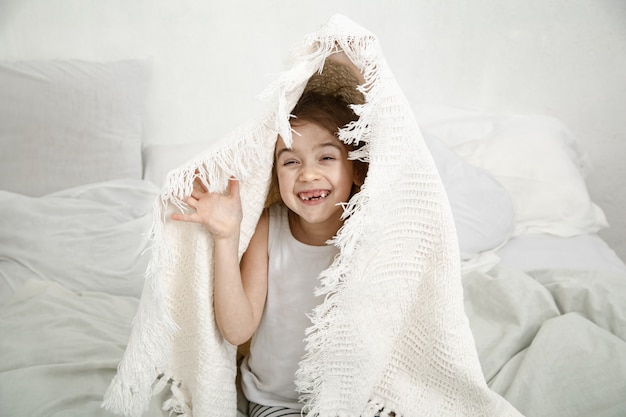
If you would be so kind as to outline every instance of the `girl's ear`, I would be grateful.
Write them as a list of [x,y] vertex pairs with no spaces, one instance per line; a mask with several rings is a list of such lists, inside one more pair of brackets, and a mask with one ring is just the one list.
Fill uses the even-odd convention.
[[362,162],[357,160],[353,162],[353,182],[356,186],[360,187],[363,185],[367,171],[365,164],[365,163]]

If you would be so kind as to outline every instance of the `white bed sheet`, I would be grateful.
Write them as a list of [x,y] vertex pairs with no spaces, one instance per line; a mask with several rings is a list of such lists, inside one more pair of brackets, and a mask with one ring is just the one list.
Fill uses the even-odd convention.
[[[139,302],[136,298],[89,291],[73,292],[55,282],[31,280],[18,289],[14,297],[0,310],[0,329],[3,335],[0,339],[0,416],[35,417],[61,416],[68,417],[113,417],[100,407],[104,393],[114,375],[130,334],[131,322]],[[164,398],[154,398],[147,416],[166,416],[159,408]]]
[[0,191],[0,306],[30,278],[56,282],[72,290],[89,290],[138,297],[143,286],[143,276],[150,255],[146,253],[148,232],[152,223],[152,207],[159,188],[147,181],[128,179],[89,184],[38,197],[31,197],[6,191]]
[[[114,375],[129,337],[131,325],[145,281],[144,274],[149,257],[148,234],[152,221],[152,208],[159,188],[147,181],[127,179],[88,184],[39,197],[31,197],[0,190],[0,325],[0,416],[111,416],[100,406],[105,391]],[[165,398],[159,398],[152,404],[149,415],[161,415],[160,405]]]
[[524,271],[555,268],[564,268],[580,270],[603,270],[626,273],[626,265],[608,245],[602,238],[595,234],[580,235],[568,238],[544,234],[526,234],[512,239],[496,252],[502,264],[514,268]]
[[525,415],[531,417],[623,417],[626,413],[626,299],[626,274],[606,271],[591,271],[556,269],[539,270],[526,273],[500,265],[486,272],[473,271],[464,275],[465,308],[476,343],[483,371],[490,387],[509,401]]

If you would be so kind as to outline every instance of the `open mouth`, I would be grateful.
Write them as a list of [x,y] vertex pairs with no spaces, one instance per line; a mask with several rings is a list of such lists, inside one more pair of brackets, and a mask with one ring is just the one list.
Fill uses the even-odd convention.
[[314,190],[316,191],[304,192],[298,194],[298,195],[301,200],[306,201],[310,201],[321,200],[327,197],[330,193],[329,191],[321,190]]

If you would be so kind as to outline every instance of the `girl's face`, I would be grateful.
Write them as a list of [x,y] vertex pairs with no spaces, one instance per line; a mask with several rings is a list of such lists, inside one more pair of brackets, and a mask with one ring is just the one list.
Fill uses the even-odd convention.
[[335,229],[333,235],[341,225],[340,217],[343,211],[340,204],[349,200],[356,177],[352,161],[348,160],[348,151],[342,142],[327,130],[314,123],[305,122],[294,127],[292,148],[288,149],[279,136],[275,152],[276,170],[280,194],[285,205],[300,217],[301,221],[306,224],[325,225]]

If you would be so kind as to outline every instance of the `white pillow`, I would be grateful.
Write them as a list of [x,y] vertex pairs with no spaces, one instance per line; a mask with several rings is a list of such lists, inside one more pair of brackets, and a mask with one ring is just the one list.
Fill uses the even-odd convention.
[[149,78],[149,64],[142,59],[103,63],[68,60],[39,61],[0,62],[0,143],[2,148],[0,160],[0,189],[32,196],[39,196],[62,189],[92,182],[121,178],[141,178],[142,117]]
[[515,212],[515,236],[527,233],[545,233],[565,237],[596,232],[608,226],[604,213],[591,199],[584,178],[586,166],[586,158],[578,148],[571,132],[559,120],[545,116],[502,116],[470,112],[454,111],[447,118],[440,113],[435,117],[422,117],[422,128],[437,135],[460,156],[468,162],[487,171],[500,182],[511,196]]
[[433,136],[425,133],[424,139],[432,155],[447,193],[455,223],[462,260],[469,260],[481,253],[498,247],[508,239],[514,228],[514,218],[513,204],[506,190],[490,175],[482,169],[470,165],[448,148],[440,140]]
[[178,167],[207,150],[209,146],[214,146],[206,143],[198,142],[193,143],[177,144],[150,144],[144,145],[142,152],[143,160],[143,178],[159,186],[163,185],[169,171]]

